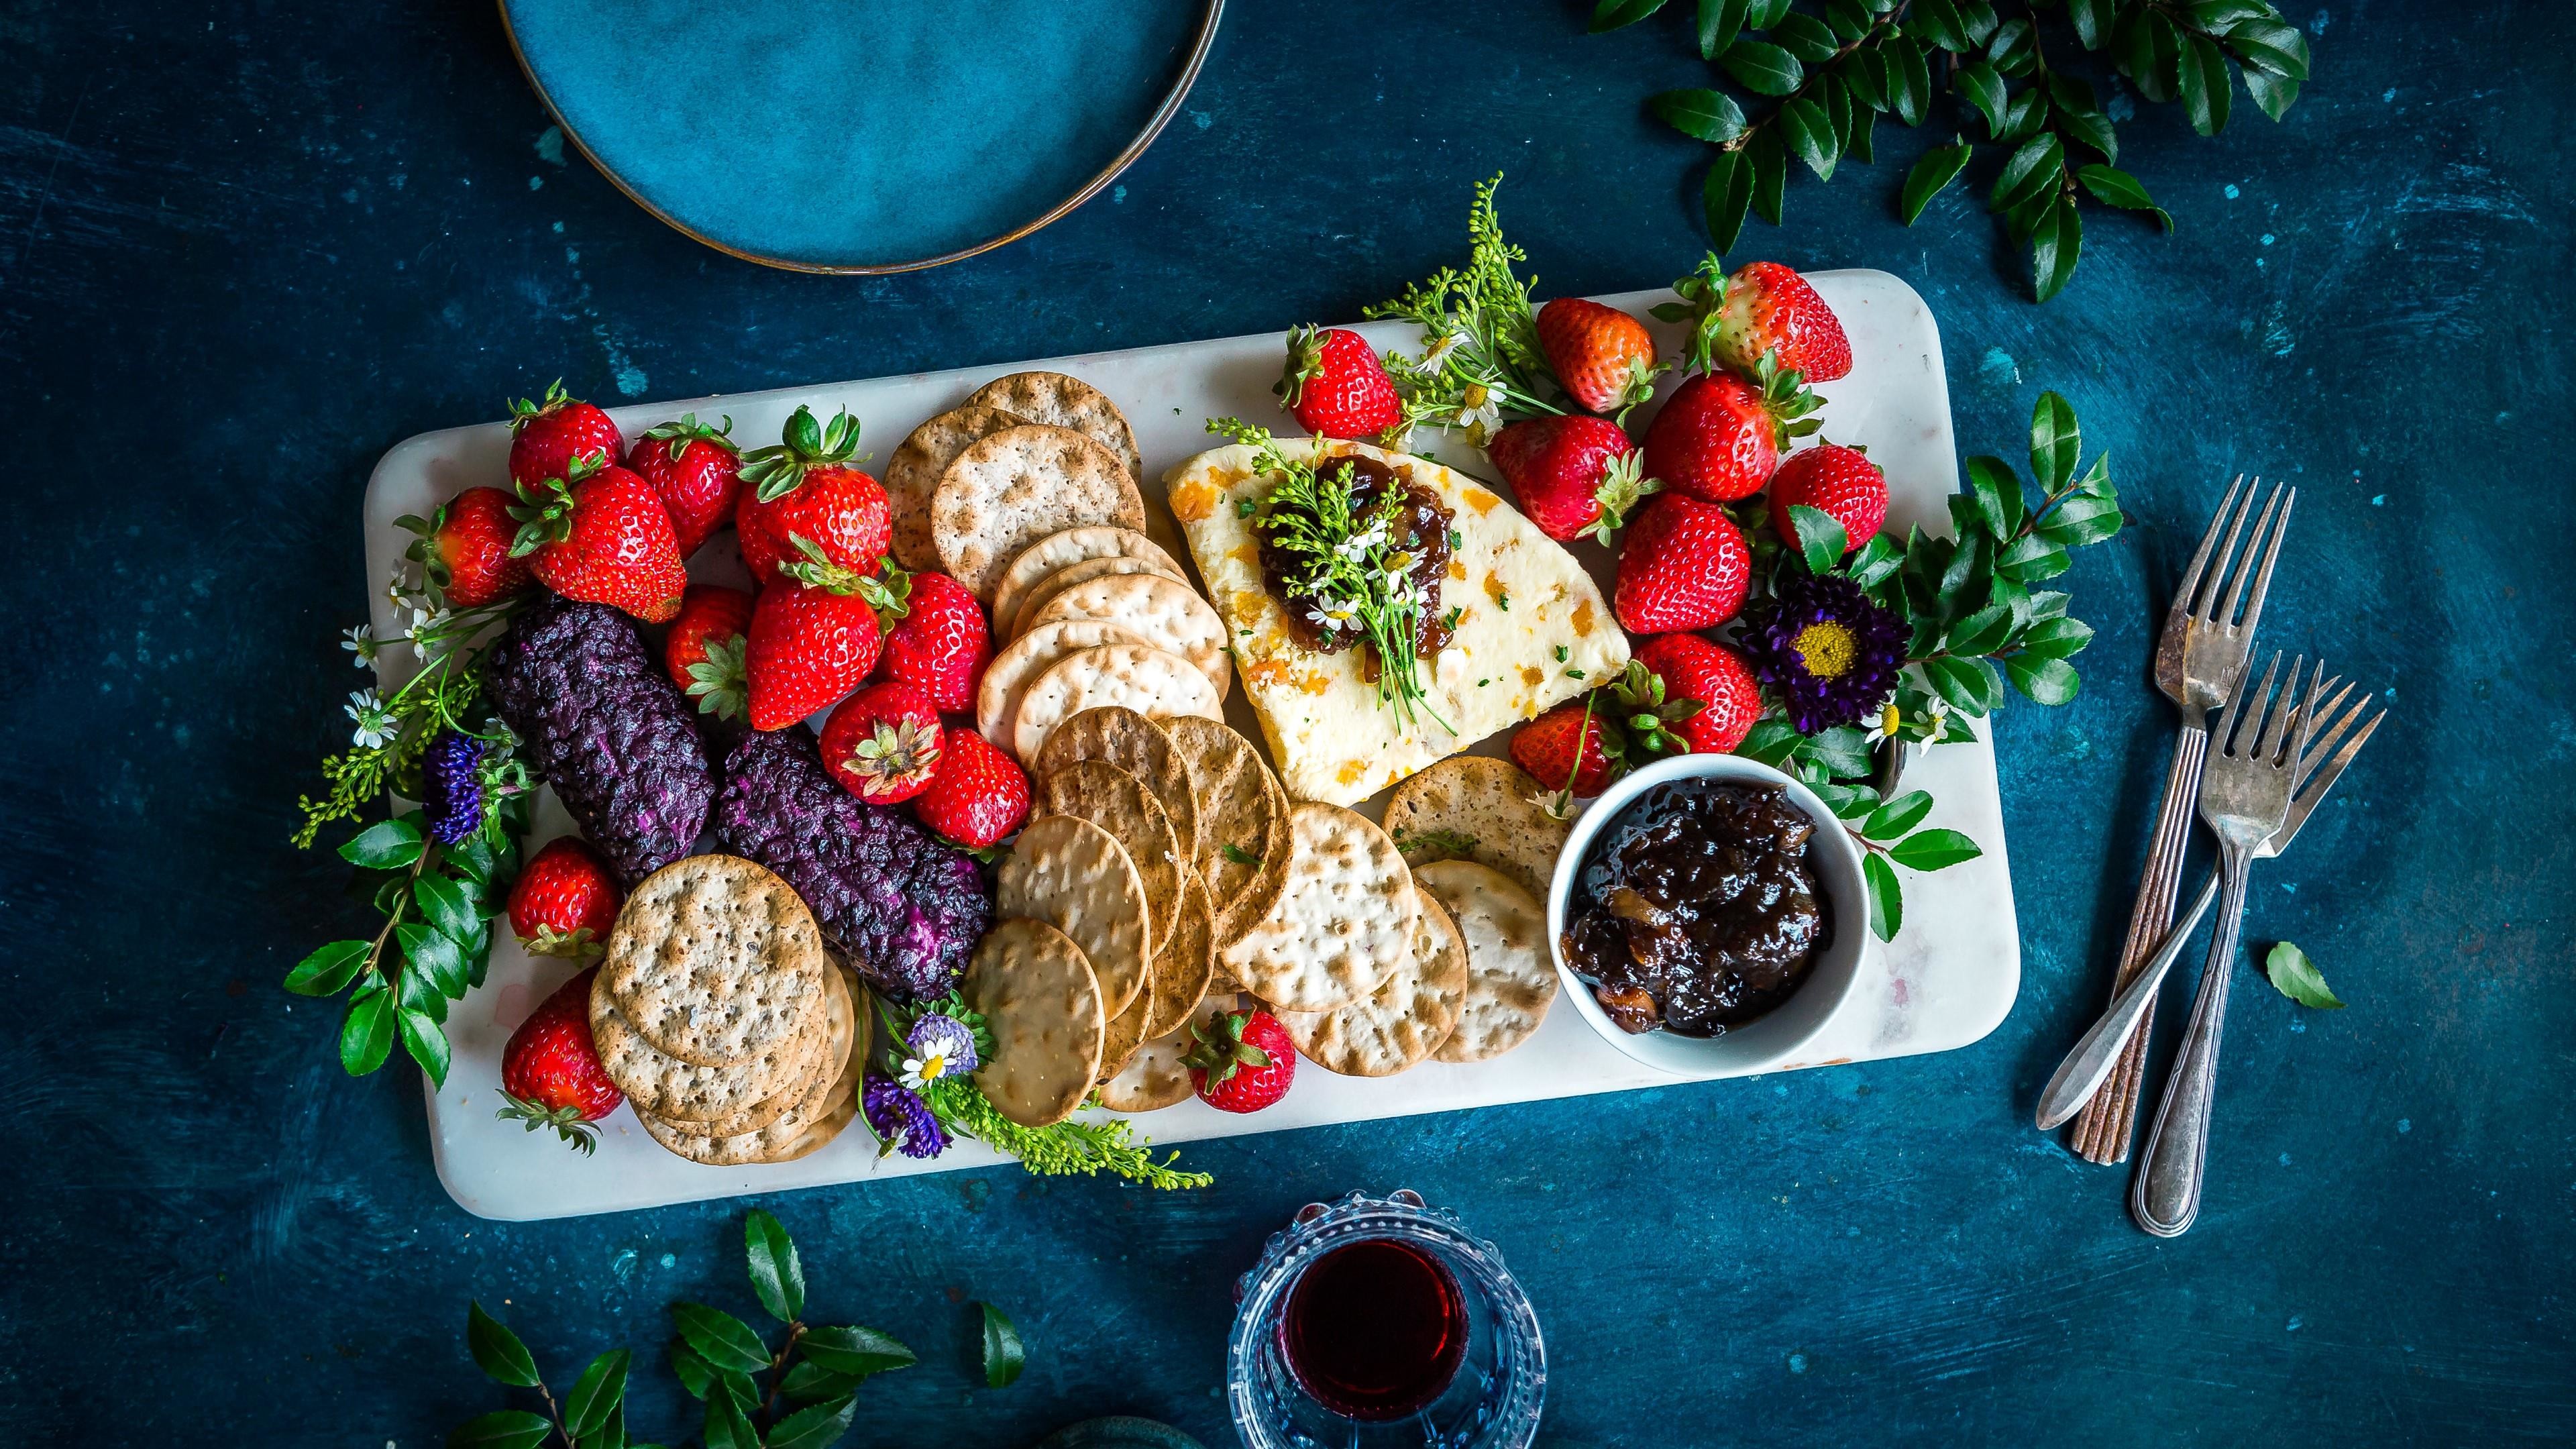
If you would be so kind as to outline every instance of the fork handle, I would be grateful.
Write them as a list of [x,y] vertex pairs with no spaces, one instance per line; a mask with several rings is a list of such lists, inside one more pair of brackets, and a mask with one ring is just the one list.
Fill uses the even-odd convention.
[[2173,1065],[2131,1189],[2130,1206],[2133,1218],[2147,1233],[2166,1238],[2179,1236],[2193,1225],[2200,1207],[2217,1064],[2250,867],[2250,851],[2229,845],[2222,857],[2223,894],[2221,912],[2179,1054]]

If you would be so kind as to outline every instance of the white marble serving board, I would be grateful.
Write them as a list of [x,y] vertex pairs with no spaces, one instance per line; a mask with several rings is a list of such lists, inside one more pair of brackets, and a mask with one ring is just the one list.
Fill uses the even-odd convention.
[[[553,1137],[496,1119],[499,1058],[510,1031],[573,969],[568,962],[529,958],[503,930],[485,984],[450,1011],[452,1066],[445,1090],[425,1092],[438,1175],[460,1205],[483,1218],[543,1219],[993,1164],[1006,1159],[970,1141],[931,1161],[878,1157],[873,1139],[856,1127],[816,1154],[790,1164],[729,1168],[694,1165],[660,1148],[623,1107],[602,1122],[597,1154],[580,1158]],[[1983,847],[1983,856],[1933,875],[1909,875],[1904,927],[1895,942],[1873,948],[1859,984],[1799,1066],[1825,1066],[1956,1048],[1978,1040],[2003,1020],[2018,993],[2020,956],[1992,746],[1982,737],[1918,755],[1906,778],[1937,798],[1929,824],[1963,830]],[[1282,338],[1266,334],[1058,359],[610,409],[626,436],[686,411],[731,417],[737,440],[770,442],[793,407],[847,408],[864,423],[864,445],[881,462],[910,429],[993,377],[1030,366],[1073,373],[1096,385],[1126,408],[1146,464],[1148,496],[1158,502],[1163,471],[1217,442],[1202,430],[1207,418],[1231,414],[1294,431],[1269,392],[1282,367]],[[1810,278],[1845,323],[1856,358],[1851,376],[1821,388],[1828,437],[1865,446],[1891,482],[1890,528],[1948,532],[1946,503],[1958,477],[1940,340],[1930,309],[1900,278],[1858,269]],[[1596,1036],[1577,1011],[1558,1009],[1520,1050],[1473,1066],[1429,1063],[1391,1079],[1341,1078],[1307,1065],[1284,1101],[1254,1116],[1222,1114],[1194,1100],[1138,1119],[1139,1130],[1158,1144],[1674,1084],[1677,1080],[1633,1061]],[[419,435],[392,448],[374,471],[365,500],[366,553],[378,636],[395,632],[383,587],[409,538],[393,524],[475,484],[505,484],[506,427],[490,423]],[[1479,453],[1427,432],[1416,448],[1470,472],[1491,475]],[[722,544],[701,551],[698,573],[740,583],[739,564]],[[1412,349],[1420,340],[1405,324],[1360,325],[1375,346]],[[571,827],[550,793],[542,800],[531,845]],[[1600,298],[1639,315],[1672,295],[1661,289]],[[1612,556],[1590,544],[1579,551],[1608,588]],[[1650,323],[1669,357],[1679,329]],[[1259,740],[1236,690],[1237,725]],[[1500,755],[1504,735],[1477,747]]]

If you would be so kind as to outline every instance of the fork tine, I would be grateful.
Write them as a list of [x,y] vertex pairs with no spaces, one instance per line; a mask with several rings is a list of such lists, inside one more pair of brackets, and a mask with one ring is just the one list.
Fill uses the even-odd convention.
[[[2357,734],[2321,766],[2314,768],[2297,788],[2290,817],[2293,822],[2302,821],[2325,796],[2386,715],[2387,711],[2383,709],[2365,723]],[[2354,714],[2359,714],[2360,706],[2355,706]]]
[[[2274,567],[2296,499],[2296,490],[2293,485],[2281,499],[2281,507],[2248,599],[2241,628],[2249,638],[2257,628]],[[2244,572],[2240,570],[2235,590],[2231,592],[2226,608],[2227,616],[2233,618],[2237,608],[2236,593],[2243,591],[2245,584]],[[2255,545],[2248,543],[2249,557]]]
[[2240,605],[2249,580],[2256,571],[2256,555],[2262,551],[2287,485],[2276,483],[2263,500],[2262,507],[2245,542],[2243,551],[2235,560],[2224,602],[2214,604],[2208,614],[2222,627],[2235,628]]
[[[2255,759],[2285,767],[2295,756],[2287,748],[2295,733],[2302,673],[2306,664],[2304,656],[2294,657],[2278,697],[2270,701],[2262,717],[2262,727],[2254,747]],[[2267,693],[2272,680],[2267,672],[2265,684]]]
[[[2194,597],[2193,616],[2205,622],[2212,618],[2212,609],[2226,577],[2239,540],[2261,484],[2259,477],[2251,480],[2240,498],[2231,486],[2232,509],[2222,509],[2222,514],[2228,518],[2228,530],[2216,553],[2206,560],[2211,566],[2198,581],[2198,590]],[[2213,533],[2218,525],[2214,517],[2212,524]]]
[[2270,692],[2279,657],[2277,651],[2271,660],[2259,691],[2250,691],[2245,688],[2253,660],[2250,654],[2229,685],[2228,699],[2218,726],[2212,733],[2212,746],[2219,754],[2232,756],[2238,754],[2235,742],[2242,730],[2248,697],[2266,697]]
[[2223,524],[2236,510],[2236,499],[2245,482],[2245,475],[2240,472],[2231,483],[2219,506],[2213,513],[2199,544],[2174,592],[2176,612],[2186,614],[2194,613],[2196,592]]
[[[2300,771],[2302,781],[2312,773],[2334,747],[2336,743],[2369,708],[2372,701],[2368,695],[2355,699],[2347,708],[2341,705],[2343,698],[2354,686],[2346,685],[2320,714],[2324,717],[2331,717],[2331,721],[2321,732],[2314,734],[2302,756]],[[2342,713],[2334,714],[2339,706]]]

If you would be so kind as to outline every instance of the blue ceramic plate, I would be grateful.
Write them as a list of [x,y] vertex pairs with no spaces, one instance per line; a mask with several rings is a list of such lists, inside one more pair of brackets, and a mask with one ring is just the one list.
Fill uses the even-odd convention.
[[733,0],[501,0],[502,19],[535,89],[579,148],[638,204],[696,240],[755,261],[809,271],[887,272],[937,265],[999,245],[1054,221],[1106,184],[1153,140],[1185,96],[1216,30],[1223,0]]

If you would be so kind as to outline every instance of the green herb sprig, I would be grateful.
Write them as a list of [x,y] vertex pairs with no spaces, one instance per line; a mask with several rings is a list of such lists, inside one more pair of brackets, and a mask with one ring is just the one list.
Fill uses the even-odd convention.
[[[1900,189],[1900,215],[1909,226],[1966,169],[1980,144],[2006,153],[1986,201],[2013,241],[2032,248],[2035,298],[2044,302],[2063,289],[2081,257],[2083,200],[2148,215],[2170,232],[2174,224],[2135,177],[2119,169],[2115,124],[2096,99],[2096,82],[2118,74],[2149,102],[2181,100],[2196,132],[2215,137],[2230,119],[2231,80],[2240,78],[2257,107],[2277,122],[2296,100],[2311,63],[2306,38],[2266,0],[2026,0],[2000,8],[1990,0],[1828,0],[1810,12],[1786,0],[1697,0],[1692,32],[1698,50],[1749,102],[1715,87],[1677,89],[1648,97],[1648,110],[1675,128],[1716,148],[1701,187],[1705,221],[1719,251],[1733,248],[1748,212],[1779,224],[1790,158],[1827,181],[1842,161],[1872,162],[1875,119],[1886,114],[1910,128],[1933,118],[1936,78],[1956,99],[1957,136],[1919,158]],[[1632,25],[1664,9],[1667,0],[1597,0],[1589,27],[1596,33]],[[1746,112],[1761,98],[1775,102],[1757,117]],[[1970,112],[1983,134],[1969,141]]]
[[1308,600],[1308,620],[1322,631],[1356,631],[1377,660],[1377,696],[1405,729],[1413,727],[1417,710],[1454,734],[1454,729],[1428,705],[1417,648],[1421,622],[1438,599],[1426,599],[1411,572],[1416,544],[1405,521],[1405,497],[1401,489],[1386,489],[1364,507],[1358,502],[1351,466],[1287,458],[1268,431],[1229,417],[1210,421],[1208,430],[1254,448],[1254,467],[1274,480],[1252,507],[1252,528],[1291,564],[1285,585]]
[[1383,361],[1403,400],[1402,420],[1388,432],[1389,445],[1401,448],[1412,430],[1423,425],[1464,430],[1474,446],[1482,447],[1507,416],[1559,415],[1567,411],[1562,388],[1550,369],[1536,335],[1535,279],[1516,278],[1511,267],[1527,255],[1503,237],[1493,197],[1503,178],[1498,174],[1477,186],[1469,220],[1470,256],[1465,269],[1444,268],[1390,300],[1364,309],[1364,317],[1409,319],[1423,329],[1423,350],[1415,356],[1389,351]]

